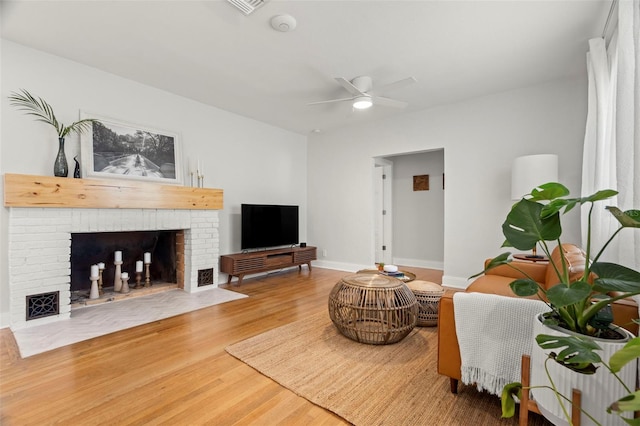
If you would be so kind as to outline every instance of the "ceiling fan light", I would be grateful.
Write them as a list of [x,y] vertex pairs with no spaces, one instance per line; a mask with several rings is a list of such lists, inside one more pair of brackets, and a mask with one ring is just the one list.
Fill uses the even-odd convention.
[[366,96],[359,96],[354,99],[353,106],[353,108],[358,109],[366,109],[372,106],[372,102],[370,97]]

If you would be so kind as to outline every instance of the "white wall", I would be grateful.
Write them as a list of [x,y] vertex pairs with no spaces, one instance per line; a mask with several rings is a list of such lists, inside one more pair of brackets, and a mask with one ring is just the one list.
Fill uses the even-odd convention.
[[[445,148],[445,176],[444,285],[465,287],[469,276],[481,270],[483,259],[500,253],[503,240],[501,225],[512,203],[510,196],[511,163],[516,156],[540,153],[558,153],[561,166],[558,177],[575,195],[579,194],[581,158],[586,112],[586,79],[565,79],[409,114],[388,120],[358,125],[310,137],[308,158],[309,186],[309,242],[318,246],[321,255],[325,249],[328,255],[319,259],[319,265],[349,270],[373,265],[372,157]],[[575,221],[565,225],[565,242],[579,241],[579,224]]]
[[[224,210],[220,212],[220,253],[228,253],[240,250],[240,203],[263,203],[296,204],[300,206],[300,236],[302,241],[306,240],[307,141],[306,137],[249,119],[57,57],[2,39],[1,51],[2,71],[0,97],[2,127],[0,135],[0,173],[19,173],[51,176],[54,158],[57,151],[57,136],[50,126],[39,123],[9,105],[7,98],[10,92],[23,88],[43,98],[53,106],[59,121],[66,123],[76,121],[80,110],[144,126],[177,132],[181,135],[183,150],[183,164],[186,169],[189,161],[199,158],[204,170],[205,186],[224,189]],[[3,207],[0,212],[0,322],[5,327],[8,308],[7,241],[7,209]],[[79,139],[75,135],[67,138],[66,153],[71,165],[80,148]]]
[[[400,265],[443,269],[444,239],[444,193],[442,183],[444,168],[444,150],[397,156],[390,158],[393,162],[393,263]],[[413,177],[417,175],[429,175],[429,190],[419,191],[413,191]]]

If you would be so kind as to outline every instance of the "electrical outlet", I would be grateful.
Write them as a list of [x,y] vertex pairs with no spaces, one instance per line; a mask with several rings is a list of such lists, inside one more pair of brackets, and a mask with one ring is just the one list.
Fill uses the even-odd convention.
[[323,249],[322,252],[323,257],[327,257],[327,250],[325,249]]

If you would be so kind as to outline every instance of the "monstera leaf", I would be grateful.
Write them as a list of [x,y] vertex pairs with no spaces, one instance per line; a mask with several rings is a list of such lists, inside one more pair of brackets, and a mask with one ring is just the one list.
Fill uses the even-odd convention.
[[552,305],[560,308],[580,302],[589,296],[593,290],[589,283],[583,281],[579,281],[568,285],[564,283],[557,284],[549,289],[546,294],[548,299]]
[[615,291],[627,293],[640,293],[640,272],[631,269],[618,264],[603,262],[597,262],[592,265],[591,269],[598,277],[594,282],[594,290],[604,293]]
[[537,294],[540,289],[538,283],[530,279],[519,279],[510,283],[509,285],[511,289],[517,296],[524,297],[532,296]]
[[487,265],[484,270],[474,275],[469,277],[469,279],[479,276],[496,267],[510,263],[511,261],[510,257],[511,253],[507,252],[499,255],[492,259]]
[[630,210],[623,212],[618,208],[610,206],[605,208],[610,211],[623,227],[629,227],[640,228],[640,210]]
[[558,354],[551,352],[549,356],[557,362],[565,367],[582,374],[595,374],[597,367],[593,363],[601,363],[602,359],[598,354],[593,351],[602,349],[592,339],[573,336],[557,336],[541,334],[536,337],[536,341],[542,349],[562,349]]
[[502,226],[504,236],[511,245],[520,250],[529,250],[535,247],[538,241],[553,241],[560,237],[562,230],[560,222],[560,216],[557,212],[545,218],[541,218],[541,212],[544,205],[524,199],[514,205]]

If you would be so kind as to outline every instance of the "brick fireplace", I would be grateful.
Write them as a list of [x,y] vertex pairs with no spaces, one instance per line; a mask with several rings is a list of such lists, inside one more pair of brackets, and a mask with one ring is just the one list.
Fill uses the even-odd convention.
[[[71,234],[85,233],[179,230],[184,240],[183,274],[178,274],[179,286],[188,292],[204,291],[217,286],[219,246],[218,228],[219,222],[217,209],[222,208],[222,190],[168,186],[137,182],[115,183],[109,180],[69,179],[19,175],[5,175],[5,206],[9,206],[8,252],[11,328],[15,330],[69,318],[71,313]],[[26,320],[30,304],[40,309],[39,303],[58,303],[57,311],[41,318]],[[198,287],[198,274],[213,269],[213,285]],[[88,209],[88,204],[96,207]],[[118,199],[122,204],[113,202]]]

